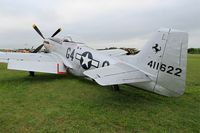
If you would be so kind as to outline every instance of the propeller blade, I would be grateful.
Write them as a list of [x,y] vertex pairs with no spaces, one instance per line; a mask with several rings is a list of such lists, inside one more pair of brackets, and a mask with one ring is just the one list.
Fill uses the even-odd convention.
[[62,29],[60,28],[50,37],[53,37],[57,35]]
[[36,53],[40,51],[44,45],[43,43],[42,45],[41,45],[35,49],[32,53]]
[[34,24],[33,27],[40,36],[44,39],[45,39],[43,35],[40,31],[38,27]]

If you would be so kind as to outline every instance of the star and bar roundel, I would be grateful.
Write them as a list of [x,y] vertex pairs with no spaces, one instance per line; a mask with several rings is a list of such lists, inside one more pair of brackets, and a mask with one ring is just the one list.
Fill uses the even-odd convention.
[[77,53],[76,55],[76,59],[80,61],[80,65],[81,65],[83,69],[87,70],[91,68],[91,66],[98,68],[99,66],[99,61],[98,61],[94,59],[93,58],[92,54],[89,52],[85,52],[81,54]]

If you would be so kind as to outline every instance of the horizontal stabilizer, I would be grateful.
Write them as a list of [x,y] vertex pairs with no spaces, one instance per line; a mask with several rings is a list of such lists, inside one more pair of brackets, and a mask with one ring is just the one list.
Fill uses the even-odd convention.
[[111,49],[107,50],[99,50],[98,52],[105,55],[110,56],[115,56],[126,55],[127,53],[127,51],[120,49]]
[[117,64],[105,67],[95,69],[91,70],[88,70],[84,72],[85,75],[93,79],[99,84],[104,86],[109,85],[123,84],[134,83],[141,82],[150,81],[150,78],[142,72],[138,70],[133,67],[123,63],[117,63]]

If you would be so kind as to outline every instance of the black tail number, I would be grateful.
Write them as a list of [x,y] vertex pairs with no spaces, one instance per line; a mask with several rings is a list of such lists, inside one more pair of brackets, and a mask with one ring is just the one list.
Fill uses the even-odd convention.
[[155,61],[152,60],[148,62],[147,65],[148,66],[152,69],[158,70],[159,68],[159,70],[168,74],[178,76],[176,77],[181,77],[182,69],[180,68],[175,68],[175,67],[171,65],[167,65],[163,63],[159,63]]

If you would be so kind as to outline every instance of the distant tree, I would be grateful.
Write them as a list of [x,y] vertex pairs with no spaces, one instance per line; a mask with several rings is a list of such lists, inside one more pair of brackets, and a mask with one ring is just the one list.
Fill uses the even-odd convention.
[[127,55],[134,55],[138,53],[140,51],[138,49],[134,48],[119,48],[128,52]]
[[188,51],[189,54],[200,54],[200,48],[189,48]]

